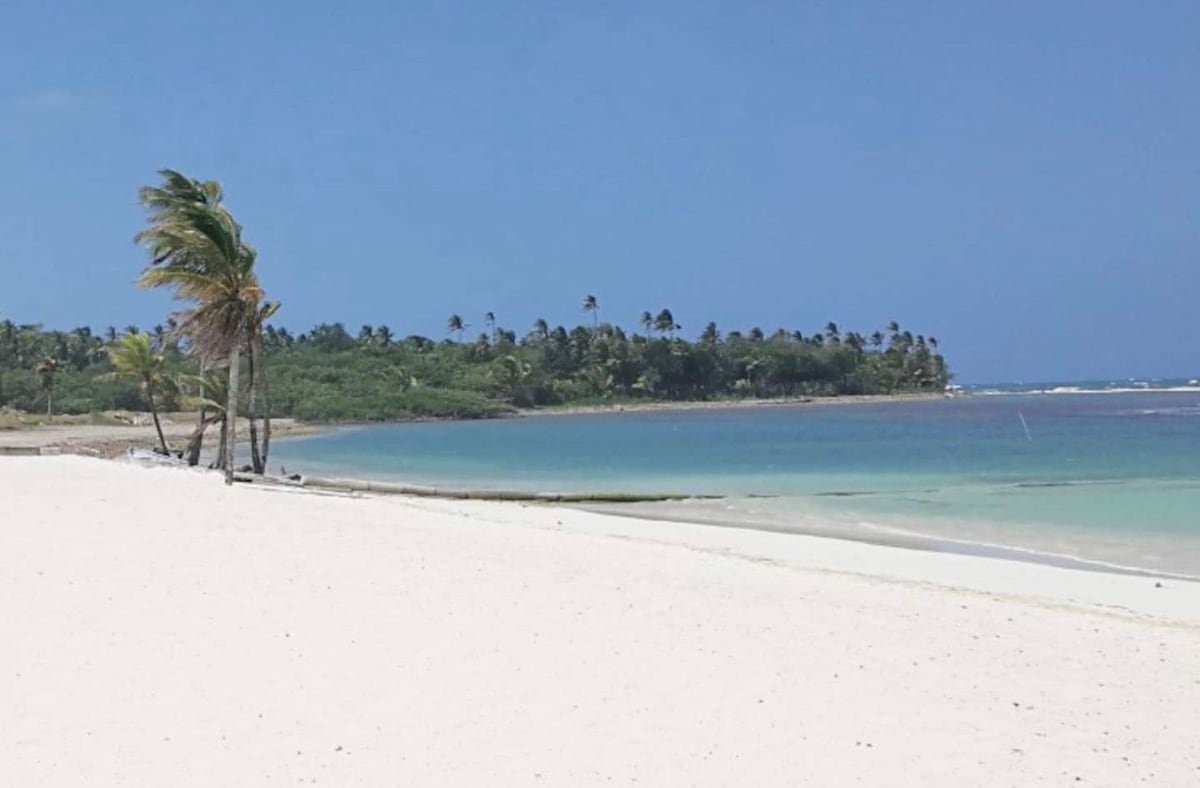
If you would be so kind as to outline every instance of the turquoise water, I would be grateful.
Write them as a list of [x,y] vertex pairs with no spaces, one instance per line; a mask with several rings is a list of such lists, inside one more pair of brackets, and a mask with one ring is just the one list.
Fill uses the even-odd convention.
[[500,421],[408,424],[343,429],[316,437],[278,442],[274,458],[291,472],[339,474],[454,486],[533,490],[667,492],[726,495],[727,500],[645,505],[623,511],[653,516],[824,534],[922,547],[987,551],[989,545],[1032,557],[1062,556],[1158,572],[1200,576],[1200,389],[1178,391],[981,395],[926,402],[896,402],[545,416]]

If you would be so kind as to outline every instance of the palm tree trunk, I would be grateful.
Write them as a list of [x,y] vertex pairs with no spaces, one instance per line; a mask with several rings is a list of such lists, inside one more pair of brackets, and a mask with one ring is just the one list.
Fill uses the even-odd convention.
[[[187,462],[189,466],[198,466],[204,433],[208,423],[206,405],[200,404],[199,417],[197,426],[189,437],[186,450]],[[202,360],[200,366],[198,393],[202,403],[205,394],[204,381],[207,369]]]
[[227,423],[223,415],[220,417],[220,429],[218,439],[218,452],[214,468],[224,470],[226,463],[226,445]]
[[261,336],[256,336],[253,341],[252,353],[257,356],[256,368],[257,380],[260,387],[263,415],[263,429],[261,459],[264,473],[267,466],[271,433],[271,425],[267,371]]
[[209,422],[202,411],[200,422],[190,435],[187,444],[185,453],[188,466],[198,466],[202,445],[203,437]]
[[151,409],[152,417],[162,450],[163,455],[170,456],[171,452],[166,442],[157,411],[157,409],[153,394],[153,388],[147,385],[147,399]]
[[248,358],[248,369],[250,378],[248,390],[248,411],[251,460],[253,472],[260,475],[263,473],[263,464],[259,451],[257,426],[256,397],[258,386],[259,369],[257,369],[255,356],[252,345]]
[[236,426],[238,390],[238,381],[240,361],[240,338],[232,343],[229,356],[228,391],[225,420],[224,440],[225,480],[226,485],[233,485],[235,468]]
[[52,386],[47,389],[47,417],[48,421],[52,421],[52,406],[53,390]]

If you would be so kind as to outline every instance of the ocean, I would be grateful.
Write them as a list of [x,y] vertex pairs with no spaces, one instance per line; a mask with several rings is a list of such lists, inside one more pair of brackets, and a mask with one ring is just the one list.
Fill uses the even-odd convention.
[[492,421],[415,423],[343,428],[322,435],[278,441],[271,462],[293,472],[409,481],[450,487],[569,492],[624,492],[720,495],[722,499],[599,507],[616,513],[831,536],[917,548],[968,552],[1076,566],[1200,577],[1200,388],[1185,380],[1154,383],[968,387],[961,396],[933,401],[889,401],[539,416]]

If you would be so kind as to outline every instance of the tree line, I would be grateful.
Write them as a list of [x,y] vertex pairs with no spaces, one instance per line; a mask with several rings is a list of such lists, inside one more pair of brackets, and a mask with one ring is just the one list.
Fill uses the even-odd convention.
[[[447,318],[447,335],[439,339],[416,335],[400,338],[386,325],[365,325],[353,333],[342,323],[322,324],[300,335],[268,325],[263,338],[271,364],[275,402],[291,414],[306,418],[366,419],[428,414],[406,412],[405,393],[428,389],[464,392],[518,408],[636,400],[672,401],[875,394],[944,390],[951,376],[936,338],[915,334],[893,322],[869,335],[842,331],[834,322],[811,334],[781,329],[768,335],[759,328],[724,333],[710,322],[694,342],[678,336],[680,327],[670,309],[647,311],[641,317],[642,333],[598,320],[598,300],[588,295],[582,309],[594,319],[569,329],[537,318],[523,335],[499,325],[493,312],[484,314],[483,329],[474,339],[464,337],[471,325],[458,313]],[[339,391],[357,390],[365,407],[344,400]]]
[[[164,169],[159,185],[141,188],[139,197],[148,214],[147,226],[134,238],[150,258],[137,281],[140,286],[169,289],[185,306],[145,332],[136,327],[47,331],[39,326],[0,320],[0,407],[80,413],[124,408],[162,410],[198,410],[196,428],[182,453],[196,463],[206,429],[215,425],[222,433],[217,462],[232,477],[236,421],[224,418],[231,411],[249,419],[251,469],[262,472],[269,453],[271,417],[355,421],[500,415],[514,408],[641,400],[681,401],[943,391],[951,376],[936,338],[913,333],[893,321],[868,334],[844,330],[832,321],[812,333],[785,329],[724,332],[709,322],[693,341],[680,336],[681,326],[669,307],[643,311],[633,331],[601,319],[601,301],[590,293],[579,302],[583,322],[570,328],[535,318],[524,332],[502,326],[494,312],[486,312],[473,339],[469,319],[450,314],[443,337],[396,336],[387,325],[365,325],[353,333],[342,323],[321,324],[298,334],[274,323],[279,304],[267,299],[256,270],[257,254],[224,204],[220,185]],[[159,430],[161,450],[170,451]]]

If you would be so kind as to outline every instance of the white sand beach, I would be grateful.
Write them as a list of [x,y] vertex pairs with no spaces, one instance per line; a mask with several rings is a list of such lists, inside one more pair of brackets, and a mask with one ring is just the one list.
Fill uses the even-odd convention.
[[921,552],[799,536],[615,517],[544,506],[340,496],[222,484],[214,474],[62,456],[0,459],[0,785],[701,785],[1200,786],[1200,584],[1069,570],[986,558]]

